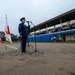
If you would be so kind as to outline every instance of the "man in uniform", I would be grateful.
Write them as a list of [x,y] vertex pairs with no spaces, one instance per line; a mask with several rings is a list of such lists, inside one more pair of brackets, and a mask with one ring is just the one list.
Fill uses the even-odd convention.
[[21,23],[20,23],[18,28],[21,40],[21,47],[22,53],[25,53],[26,51],[26,44],[28,33],[28,32],[30,28],[29,22],[27,22],[28,24],[28,26],[27,26],[24,24],[26,21],[24,17],[20,19]]

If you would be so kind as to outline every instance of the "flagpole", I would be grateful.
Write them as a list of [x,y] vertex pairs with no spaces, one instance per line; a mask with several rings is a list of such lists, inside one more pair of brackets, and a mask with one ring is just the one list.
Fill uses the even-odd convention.
[[[11,35],[9,25],[8,26],[7,14],[5,16],[6,20],[6,22],[5,33],[6,43],[8,43],[6,42],[12,43]],[[5,50],[7,50],[7,46],[8,47],[15,49],[19,49],[17,48],[6,44],[5,47]]]
[[11,35],[10,31],[10,27],[9,27],[7,18],[7,14],[5,15],[6,19],[6,24],[5,33],[6,41],[10,43],[12,43]]

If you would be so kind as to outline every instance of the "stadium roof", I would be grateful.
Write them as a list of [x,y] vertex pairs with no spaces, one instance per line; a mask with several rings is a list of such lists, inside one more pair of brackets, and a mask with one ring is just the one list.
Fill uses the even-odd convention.
[[60,18],[62,23],[75,19],[75,7],[74,9],[62,14],[58,16],[48,20],[44,22],[37,25],[36,24],[35,30],[33,26],[30,30],[30,32],[32,32],[34,31],[32,30],[37,31],[39,27],[39,29],[44,29],[44,28],[53,26],[59,24],[60,24]]

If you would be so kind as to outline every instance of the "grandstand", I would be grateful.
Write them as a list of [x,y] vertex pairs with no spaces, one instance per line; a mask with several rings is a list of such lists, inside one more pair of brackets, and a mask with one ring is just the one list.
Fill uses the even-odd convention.
[[32,42],[34,42],[35,41],[34,37],[35,39],[34,34],[34,30],[36,33],[36,41],[38,42],[52,42],[57,41],[55,42],[63,41],[61,42],[75,41],[75,9],[71,10],[58,16],[48,20],[40,24],[36,25],[35,29],[33,26],[30,30],[30,35],[32,36],[29,37],[29,41]]

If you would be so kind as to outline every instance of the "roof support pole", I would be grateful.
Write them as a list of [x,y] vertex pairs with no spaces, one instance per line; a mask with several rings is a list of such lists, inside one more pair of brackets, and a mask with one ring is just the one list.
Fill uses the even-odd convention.
[[62,19],[60,17],[60,23],[62,28]]
[[40,33],[40,28],[38,27],[39,35]]
[[33,36],[35,36],[34,33],[34,28],[33,31]]
[[46,27],[45,30],[47,34],[47,29],[48,25],[46,23]]
[[54,30],[53,28],[54,32],[56,29],[56,25],[54,25]]
[[54,27],[55,29],[55,24]]
[[70,21],[68,21],[67,24],[70,25]]

